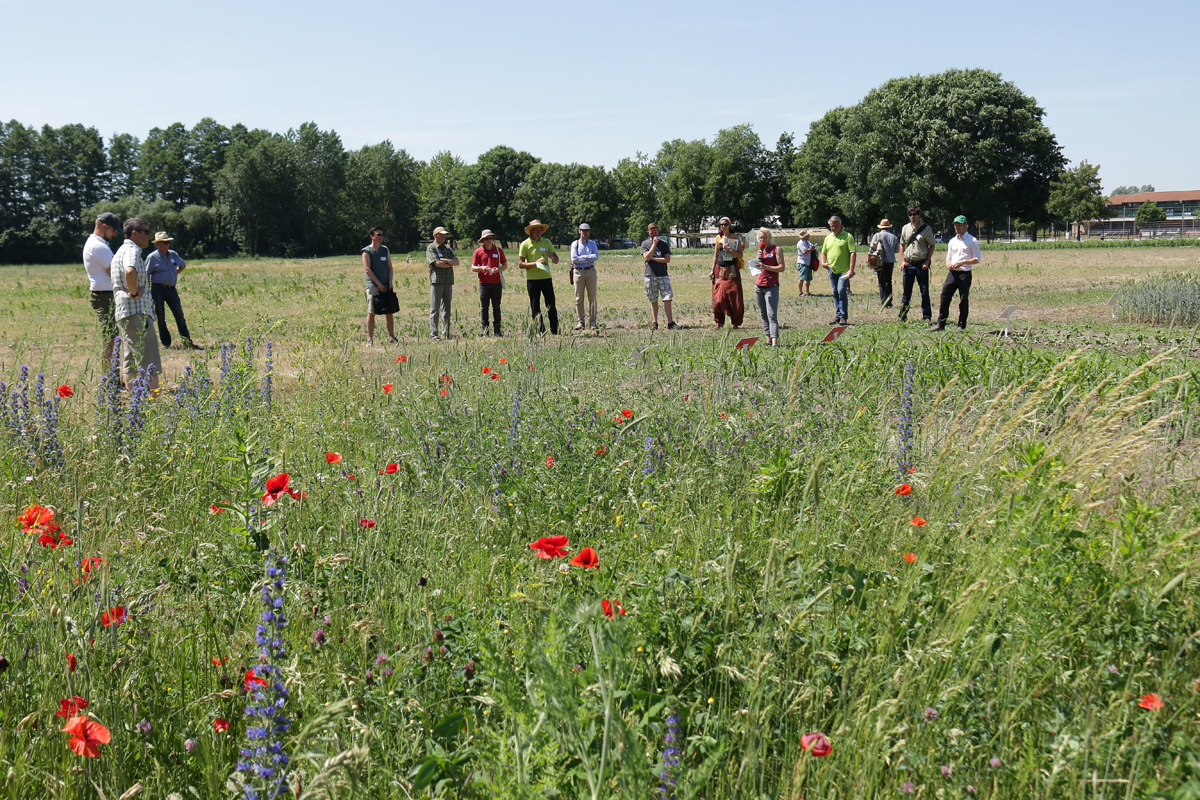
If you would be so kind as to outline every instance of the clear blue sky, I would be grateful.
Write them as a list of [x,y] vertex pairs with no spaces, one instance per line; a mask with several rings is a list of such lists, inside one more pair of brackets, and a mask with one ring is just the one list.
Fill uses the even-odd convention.
[[1173,0],[1140,6],[1114,2],[904,3],[691,2],[646,0],[564,5],[452,0],[395,3],[226,0],[197,3],[14,2],[6,3],[0,67],[8,78],[0,102],[0,117],[38,126],[81,122],[106,136],[125,131],[143,138],[149,129],[180,121],[190,126],[203,117],[283,132],[308,120],[337,131],[349,149],[387,139],[420,159],[446,149],[470,161],[496,143],[524,149],[545,160],[607,165],[640,151],[653,155],[664,140],[710,138],[723,127],[750,122],[769,148],[784,130],[803,140],[810,123],[831,108],[856,103],[872,88],[893,77],[975,66],[995,71],[1037,99],[1069,160],[1099,163],[1104,186],[1152,183],[1160,190],[1200,189],[1200,159],[1195,154],[1200,105],[1196,92],[1200,5]]

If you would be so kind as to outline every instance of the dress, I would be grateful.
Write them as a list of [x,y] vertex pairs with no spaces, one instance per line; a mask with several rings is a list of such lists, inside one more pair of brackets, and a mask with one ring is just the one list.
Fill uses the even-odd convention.
[[[736,250],[726,246],[726,237],[718,235],[717,240],[717,273],[712,288],[712,307],[715,321],[718,327],[723,326],[727,315],[733,327],[740,327],[744,317],[744,301],[741,277],[742,257]],[[732,234],[727,240],[735,246],[743,240],[738,234]]]

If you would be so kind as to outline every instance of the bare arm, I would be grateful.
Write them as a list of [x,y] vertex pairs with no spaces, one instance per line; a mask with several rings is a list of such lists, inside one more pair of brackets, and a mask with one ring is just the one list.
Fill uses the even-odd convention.
[[386,291],[386,287],[378,281],[371,268],[370,263],[370,255],[363,251],[362,256],[366,277],[378,287],[380,291]]
[[768,272],[775,273],[782,273],[785,267],[782,250],[779,246],[774,246],[773,251],[777,264],[773,266],[760,263],[761,268]]

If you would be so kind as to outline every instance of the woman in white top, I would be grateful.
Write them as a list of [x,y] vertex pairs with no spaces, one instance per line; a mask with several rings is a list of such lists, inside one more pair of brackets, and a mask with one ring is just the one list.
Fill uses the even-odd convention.
[[799,273],[798,288],[800,297],[811,297],[811,282],[813,278],[813,268],[816,257],[815,247],[809,239],[809,232],[807,228],[800,231],[800,238],[796,245],[797,255],[797,268]]

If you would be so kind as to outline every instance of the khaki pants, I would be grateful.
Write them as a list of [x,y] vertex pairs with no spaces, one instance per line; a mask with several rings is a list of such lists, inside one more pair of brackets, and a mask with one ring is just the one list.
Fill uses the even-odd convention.
[[150,316],[146,314],[137,313],[117,321],[121,342],[121,352],[122,372],[126,381],[130,382],[137,377],[140,369],[149,367],[151,373],[161,372],[161,359],[157,334]]
[[585,323],[584,311],[585,311],[584,297],[585,289],[587,295],[589,310],[590,327],[597,328],[597,276],[595,267],[584,269],[574,269],[574,283],[577,317],[577,327],[583,327]]

